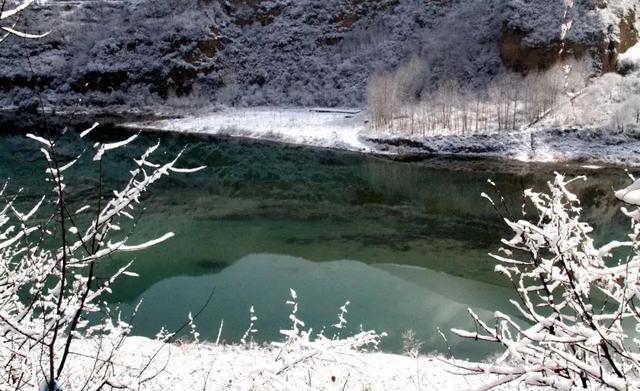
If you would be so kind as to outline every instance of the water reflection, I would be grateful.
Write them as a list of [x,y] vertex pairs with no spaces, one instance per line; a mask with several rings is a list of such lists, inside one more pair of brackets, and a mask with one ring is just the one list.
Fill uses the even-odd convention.
[[[493,191],[486,181],[491,177],[505,196],[505,211],[521,214],[522,190],[531,186],[542,191],[555,170],[572,176],[586,173],[579,165],[522,164],[502,161],[437,158],[411,162],[400,162],[349,153],[178,135],[144,135],[123,150],[110,154],[105,162],[106,188],[113,188],[126,179],[131,158],[161,138],[160,158],[169,159],[189,143],[181,165],[209,167],[195,175],[175,175],[154,187],[151,196],[146,198],[131,240],[139,243],[173,230],[176,238],[135,255],[133,270],[142,277],[118,281],[109,300],[131,307],[143,295],[146,299],[135,331],[153,336],[163,324],[171,326],[182,322],[189,311],[200,305],[214,285],[217,289],[214,302],[199,322],[202,334],[212,335],[224,317],[226,340],[237,341],[247,326],[249,305],[257,306],[262,339],[275,338],[288,319],[285,301],[290,287],[300,290],[302,316],[315,327],[333,324],[339,306],[350,299],[352,324],[390,332],[385,347],[398,350],[401,331],[412,327],[425,342],[425,350],[445,349],[433,327],[471,327],[465,312],[467,306],[508,311],[506,281],[493,272],[494,262],[486,253],[497,250],[500,238],[510,234],[493,208],[479,196]],[[623,238],[628,226],[611,191],[629,181],[621,168],[588,171],[589,181],[571,185],[585,206],[585,218],[596,227],[597,242]],[[36,158],[38,146],[21,135],[4,135],[0,144],[0,177],[12,177],[11,188],[25,188],[18,202],[33,203],[48,185],[42,181],[45,162]],[[88,155],[74,170],[67,171],[72,204],[82,205],[95,196],[97,171]],[[73,157],[98,140],[119,139],[123,136],[105,129],[91,133],[89,140],[74,140],[64,146],[60,156]],[[126,253],[101,266],[99,275],[107,275],[132,257]],[[450,339],[459,355],[473,355],[482,352],[474,343],[459,344]]]
[[338,307],[350,300],[347,333],[357,332],[363,323],[365,328],[388,332],[381,347],[386,350],[401,351],[401,331],[413,328],[427,350],[447,351],[445,343],[436,330],[439,326],[447,335],[454,353],[459,357],[479,357],[491,351],[491,346],[462,340],[451,336],[448,330],[452,327],[472,327],[467,314],[467,307],[471,306],[482,316],[489,318],[495,308],[503,309],[501,305],[510,295],[509,290],[478,282],[474,282],[427,269],[394,265],[370,266],[361,262],[349,261],[312,262],[301,258],[271,254],[252,254],[241,259],[217,273],[196,277],[172,277],[156,283],[141,295],[144,300],[137,318],[145,320],[136,325],[133,332],[151,336],[158,331],[160,325],[176,328],[184,322],[189,311],[196,312],[214,288],[213,300],[197,320],[198,330],[205,337],[215,340],[220,322],[224,319],[223,340],[238,342],[248,325],[249,307],[254,305],[257,316],[258,340],[267,341],[283,338],[278,331],[289,326],[288,316],[290,308],[284,302],[289,298],[289,288],[295,289],[299,297],[299,317],[317,332],[325,326],[327,335],[332,335],[336,330],[330,326],[337,322]]

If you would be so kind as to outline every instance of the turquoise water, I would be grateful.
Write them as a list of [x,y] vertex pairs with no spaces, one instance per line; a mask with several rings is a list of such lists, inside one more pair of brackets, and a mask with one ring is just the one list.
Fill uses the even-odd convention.
[[[486,179],[493,179],[505,196],[507,210],[519,214],[522,188],[543,188],[554,172],[589,175],[590,181],[577,183],[575,190],[585,203],[586,218],[598,227],[598,241],[622,237],[627,224],[610,189],[622,186],[627,179],[621,168],[608,168],[592,171],[573,165],[520,164],[499,161],[437,158],[403,162],[336,151],[181,135],[147,134],[123,150],[106,155],[106,184],[113,187],[125,181],[130,157],[140,154],[146,147],[161,138],[160,159],[169,159],[186,145],[182,166],[208,166],[204,171],[190,175],[176,174],[158,184],[144,201],[145,211],[139,211],[131,242],[143,241],[172,230],[176,237],[144,252],[116,256],[101,266],[104,276],[132,258],[139,277],[120,280],[106,300],[128,312],[143,298],[133,333],[153,337],[163,325],[171,330],[184,322],[189,311],[198,311],[213,289],[213,299],[196,321],[202,336],[213,340],[223,319],[222,339],[237,343],[249,324],[249,306],[255,306],[259,342],[280,338],[279,330],[287,327],[289,287],[299,292],[299,317],[316,330],[336,324],[340,305],[350,300],[347,334],[363,328],[387,332],[382,349],[401,352],[401,334],[411,328],[422,342],[424,352],[448,350],[436,328],[446,334],[453,353],[459,357],[480,357],[491,352],[492,347],[452,336],[449,328],[473,328],[465,309],[471,306],[488,320],[495,309],[513,314],[508,299],[512,296],[503,278],[493,272],[494,262],[486,254],[499,248],[499,238],[510,235],[496,212],[479,194],[493,192]],[[44,165],[35,144],[19,134],[1,136],[0,178],[10,177],[10,189],[24,188],[18,201],[30,204],[45,187],[42,182]],[[98,171],[88,155],[76,169],[67,175],[73,203],[80,205],[95,198]],[[99,130],[85,143],[68,133],[61,154],[70,159],[99,139],[118,139],[124,135],[112,129]]]

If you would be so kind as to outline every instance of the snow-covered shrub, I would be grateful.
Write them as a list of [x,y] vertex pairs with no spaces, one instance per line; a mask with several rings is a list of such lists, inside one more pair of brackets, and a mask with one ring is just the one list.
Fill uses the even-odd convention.
[[[293,369],[304,372],[311,371],[315,372],[318,368],[323,366],[321,362],[328,361],[338,363],[358,350],[377,349],[382,338],[386,336],[386,333],[378,333],[372,330],[367,331],[363,330],[355,335],[341,338],[340,333],[347,324],[346,318],[349,302],[345,303],[340,309],[338,316],[338,322],[332,326],[335,330],[334,336],[326,336],[324,328],[315,334],[311,328],[305,328],[305,322],[298,318],[298,297],[295,290],[290,289],[291,298],[285,303],[291,307],[289,318],[291,325],[289,329],[279,331],[286,339],[282,342],[275,342],[271,344],[277,349],[276,363],[280,362],[281,366],[273,373],[260,374],[261,380],[255,379],[253,384],[259,389],[278,381],[278,377]],[[254,322],[253,315],[251,321]]]
[[[130,331],[129,320],[121,319],[120,314],[105,303],[103,295],[110,292],[116,278],[137,276],[128,270],[131,262],[112,275],[96,275],[97,265],[114,253],[140,250],[173,237],[171,232],[145,243],[129,243],[127,234],[119,228],[133,217],[142,196],[152,184],[172,172],[191,172],[195,170],[176,168],[178,157],[163,164],[150,160],[160,144],[154,145],[133,161],[129,178],[121,189],[108,193],[102,187],[104,156],[136,139],[137,134],[120,142],[95,144],[92,162],[96,165],[97,185],[95,202],[77,208],[70,200],[66,179],[76,164],[87,164],[84,153],[71,159],[59,152],[69,134],[56,139],[28,134],[38,144],[46,162],[46,179],[52,186],[52,195],[42,195],[35,204],[23,211],[5,185],[1,192],[5,204],[0,208],[0,364],[0,389],[25,389],[72,390],[84,386],[94,390],[107,386],[120,388],[138,374],[112,370],[119,348]],[[88,355],[92,365],[87,371],[68,372],[65,368],[81,355],[85,361]],[[83,137],[96,128],[96,124],[79,135]],[[86,348],[76,350],[79,345]]]
[[407,329],[401,334],[402,342],[402,353],[411,357],[418,357],[420,353],[422,347],[422,343],[417,337],[415,330],[411,329]]
[[[640,208],[629,209],[623,206],[621,211],[631,219],[631,232],[624,241],[613,241],[601,247],[597,247],[592,236],[593,228],[581,218],[582,210],[579,199],[568,189],[573,181],[587,179],[580,177],[569,180],[557,173],[555,180],[548,183],[549,191],[540,193],[529,189],[525,191],[526,203],[523,209],[527,218],[520,219],[506,218],[506,222],[515,234],[510,240],[503,239],[500,254],[491,254],[498,262],[495,270],[505,275],[513,285],[518,299],[511,302],[519,311],[521,319],[515,319],[496,311],[494,322],[488,323],[469,310],[476,325],[476,331],[452,330],[459,336],[498,343],[504,347],[504,352],[495,362],[455,364],[467,373],[490,373],[499,377],[484,389],[511,382],[562,389],[603,386],[618,390],[640,390],[640,338],[640,313],[637,308],[640,298]],[[640,205],[640,181],[616,193],[616,197],[629,204]]]
[[619,56],[617,67],[618,72],[622,74],[628,74],[640,70],[640,43],[638,43]]
[[627,97],[623,103],[617,107],[613,114],[613,125],[617,130],[623,131],[632,128],[636,128],[640,127],[640,97],[636,95]]

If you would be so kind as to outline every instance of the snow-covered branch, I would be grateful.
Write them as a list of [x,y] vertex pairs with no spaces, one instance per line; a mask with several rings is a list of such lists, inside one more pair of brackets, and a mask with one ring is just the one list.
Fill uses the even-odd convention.
[[[5,9],[8,5],[6,0],[5,0],[0,3],[2,7],[0,10],[0,21],[7,20],[11,18],[16,19],[20,17],[21,12],[25,11],[35,0],[25,0],[20,2],[11,8]],[[0,30],[6,31],[6,36],[3,36],[0,40],[0,42],[10,35],[14,35],[21,38],[34,39],[42,38],[48,35],[51,32],[47,32],[39,34],[33,34],[20,31],[15,28],[17,21],[9,27],[5,26],[0,26]]]
[[[60,140],[52,141],[49,137],[29,134],[29,138],[38,143],[47,165],[45,173],[53,187],[51,196],[44,196],[24,210],[11,199],[0,210],[0,365],[4,368],[0,373],[0,389],[43,389],[49,390],[89,388],[97,389],[106,384],[123,385],[131,379],[119,379],[112,370],[112,364],[124,339],[131,331],[130,320],[122,320],[120,315],[105,303],[104,298],[118,278],[138,276],[129,270],[132,263],[126,265],[110,276],[97,279],[94,266],[115,252],[139,251],[167,240],[174,235],[170,232],[142,243],[129,243],[128,236],[111,241],[112,233],[119,231],[119,219],[132,219],[141,197],[153,183],[172,172],[192,172],[175,166],[179,156],[167,163],[150,161],[159,144],[154,145],[132,162],[133,169],[129,178],[121,189],[113,191],[111,199],[103,199],[107,189],[102,188],[104,155],[135,140],[135,135],[121,142],[95,145],[99,183],[93,204],[72,211],[69,204],[65,178],[82,156],[66,161],[57,153]],[[73,356],[73,346],[99,344],[91,352],[94,363],[93,369],[84,374],[69,374],[64,370]],[[95,129],[95,125],[81,133],[80,138]],[[6,186],[0,190],[0,196],[6,191]]]
[[[497,311],[494,325],[490,326],[470,311],[478,331],[453,330],[458,336],[501,343],[505,351],[493,364],[467,364],[464,369],[472,373],[488,373],[496,375],[503,380],[490,385],[486,389],[508,382],[518,382],[528,385],[546,386],[557,389],[568,389],[602,385],[615,390],[640,390],[640,340],[636,337],[640,326],[640,313],[637,307],[640,296],[640,256],[638,252],[640,228],[640,208],[633,211],[621,208],[631,219],[632,230],[627,240],[612,242],[597,248],[592,237],[593,228],[582,220],[582,208],[579,200],[569,189],[572,181],[587,179],[583,177],[568,179],[557,173],[554,180],[548,183],[548,192],[539,193],[530,189],[525,191],[526,205],[534,207],[537,212],[535,221],[506,219],[515,236],[502,242],[509,248],[501,249],[502,255],[492,255],[499,263],[495,268],[512,282],[519,300],[513,302],[520,314],[520,319],[514,319]],[[637,182],[625,189],[615,193],[621,201],[633,201],[639,186]],[[616,262],[612,254],[619,258]]]

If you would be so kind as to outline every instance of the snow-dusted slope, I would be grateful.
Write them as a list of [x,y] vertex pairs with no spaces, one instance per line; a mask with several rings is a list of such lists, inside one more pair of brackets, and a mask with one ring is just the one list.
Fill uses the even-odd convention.
[[[38,105],[33,91],[41,90],[48,105],[55,110],[99,109],[104,111],[167,107],[187,110],[219,104],[249,106],[363,106],[367,79],[374,70],[392,68],[416,55],[422,56],[429,65],[423,81],[425,85],[437,80],[456,79],[472,87],[481,86],[503,71],[499,47],[503,26],[512,26],[526,33],[526,41],[538,45],[557,41],[562,11],[562,1],[502,0],[438,1],[410,0],[227,0],[223,1],[193,0],[77,1],[50,0],[40,6],[33,6],[17,25],[23,30],[34,32],[51,30],[51,34],[43,40],[26,41],[12,37],[0,45],[4,65],[0,69],[0,105],[34,109]],[[599,7],[600,0],[583,0],[576,3],[574,25],[568,36],[569,41],[586,41],[586,45],[604,45],[609,29],[613,37],[618,29],[619,10],[633,3],[629,0],[609,0],[607,7]]]

